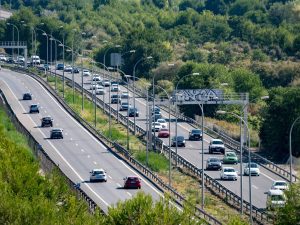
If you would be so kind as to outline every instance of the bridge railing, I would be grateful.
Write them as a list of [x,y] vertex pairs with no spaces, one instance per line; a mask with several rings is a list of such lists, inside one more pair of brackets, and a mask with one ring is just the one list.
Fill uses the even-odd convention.
[[27,47],[27,42],[23,41],[0,41],[0,48],[7,47],[18,47],[22,48]]

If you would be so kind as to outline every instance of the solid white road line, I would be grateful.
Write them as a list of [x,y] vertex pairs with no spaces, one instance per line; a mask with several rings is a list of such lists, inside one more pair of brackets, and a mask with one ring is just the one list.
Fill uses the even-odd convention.
[[[70,164],[63,156],[58,150],[51,142],[52,141],[47,140],[48,144],[51,145],[51,146],[61,158],[69,167],[78,177],[80,180],[81,181],[83,182],[84,180],[79,174]],[[92,193],[96,196],[107,206],[109,206],[109,204],[102,198],[86,183],[84,183]],[[24,111],[26,112],[24,108],[20,103],[14,93],[10,88],[5,81],[2,80],[7,86],[15,98],[16,100],[23,110]],[[45,138],[47,138],[41,130],[40,128],[37,128],[43,136]],[[35,123],[30,116],[28,116],[30,120],[31,120],[34,125],[36,125]]]

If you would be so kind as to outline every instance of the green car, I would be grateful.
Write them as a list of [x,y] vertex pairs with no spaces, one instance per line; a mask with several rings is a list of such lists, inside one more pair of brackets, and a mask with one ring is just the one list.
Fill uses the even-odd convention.
[[226,152],[223,159],[223,163],[226,164],[236,164],[238,163],[238,159],[236,154],[234,153],[236,152],[233,152],[229,151],[231,152]]

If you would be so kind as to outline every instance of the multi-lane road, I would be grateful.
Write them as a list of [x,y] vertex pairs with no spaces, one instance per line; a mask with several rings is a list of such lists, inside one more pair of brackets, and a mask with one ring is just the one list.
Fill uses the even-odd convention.
[[[282,180],[282,178],[276,174],[262,167],[260,167],[261,174],[258,177],[252,176],[252,199],[253,205],[259,208],[266,208],[266,193],[270,188],[274,180]],[[202,166],[201,160],[202,155],[201,148],[201,141],[192,141],[186,140],[186,148],[178,147],[178,154],[183,157],[187,160],[195,165],[199,168],[203,167]],[[208,175],[217,180],[224,186],[239,196],[240,196],[240,178],[236,181],[224,181],[220,180],[220,171],[205,171]],[[136,107],[138,108],[140,115],[136,119],[136,124],[145,129],[146,129],[146,100],[142,98],[136,98]],[[213,156],[218,158],[223,159],[223,155],[219,154],[215,154],[213,155],[208,153],[208,144],[211,138],[210,136],[204,134],[204,169],[205,167],[207,158]],[[177,127],[178,131],[178,135],[183,135],[187,140],[189,131],[195,127],[185,122],[179,122]],[[249,180],[248,176],[243,176],[243,199],[249,202]],[[91,77],[84,77],[84,88],[91,91],[90,88]],[[81,74],[74,74],[75,81],[81,86]],[[105,102],[108,103],[109,101],[109,87],[106,87],[106,93],[104,96]],[[172,122],[170,132],[171,136],[175,136],[175,124],[176,123]],[[241,165],[237,164],[238,165],[227,165],[234,167],[238,172]],[[168,118],[168,113],[162,110],[162,114],[164,118]],[[70,73],[65,73],[65,76],[71,79],[73,75]],[[121,90],[120,93],[127,90],[126,88],[121,86]],[[168,145],[168,139],[162,139],[165,144]],[[117,104],[110,105],[115,109],[117,109]],[[130,98],[130,103],[133,107],[133,98]],[[97,98],[103,99],[103,96],[99,95],[98,94]],[[120,112],[122,114],[126,116],[127,112]],[[171,121],[174,121],[174,117],[171,115]],[[131,97],[134,94],[129,93]],[[60,70],[58,73],[62,73]],[[130,119],[133,121],[133,118]]]
[[[161,192],[131,168],[123,161],[114,156],[103,144],[93,137],[90,133],[68,114],[54,98],[35,80],[29,76],[11,71],[3,68],[0,72],[0,88],[4,93],[8,101],[16,115],[19,119],[41,145],[54,162],[59,165],[60,169],[75,183],[80,184],[81,189],[87,193],[102,209],[107,210],[108,206],[115,204],[119,201],[127,200],[136,194],[138,190],[132,190],[123,189],[123,178],[130,175],[139,176],[142,180],[142,190],[157,200],[162,196]],[[49,139],[51,128],[40,128],[41,118],[50,115],[54,120],[54,127],[63,128],[64,139],[57,139],[55,140]],[[89,183],[89,172],[94,168],[102,168],[107,171],[108,181],[105,183]],[[40,104],[40,114],[29,114],[29,106],[34,103]],[[31,92],[34,99],[27,101],[21,100],[22,96],[26,92]]]

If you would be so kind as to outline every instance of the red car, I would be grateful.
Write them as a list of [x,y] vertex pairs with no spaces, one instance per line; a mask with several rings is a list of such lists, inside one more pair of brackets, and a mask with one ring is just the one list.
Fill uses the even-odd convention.
[[133,176],[129,176],[131,177],[125,177],[124,180],[124,186],[125,190],[127,188],[135,188],[140,189],[141,187],[141,179],[137,177]]
[[160,130],[158,134],[158,137],[161,138],[168,138],[170,135],[169,130],[167,128],[164,128],[160,129]]

